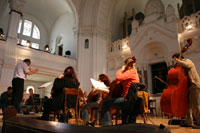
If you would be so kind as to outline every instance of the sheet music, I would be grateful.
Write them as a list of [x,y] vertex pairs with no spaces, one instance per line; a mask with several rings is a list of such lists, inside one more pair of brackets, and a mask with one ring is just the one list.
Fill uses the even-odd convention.
[[96,90],[104,91],[105,92],[109,93],[109,89],[108,88],[104,83],[91,78],[90,79],[92,84]]
[[51,85],[52,83],[53,82],[49,82],[45,83],[38,87],[41,88],[45,88]]

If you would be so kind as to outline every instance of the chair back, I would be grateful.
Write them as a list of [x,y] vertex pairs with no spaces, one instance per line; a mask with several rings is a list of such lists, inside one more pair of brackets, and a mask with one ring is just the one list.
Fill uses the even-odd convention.
[[64,110],[65,114],[67,115],[68,114],[68,110],[69,108],[67,106],[67,95],[73,95],[77,96],[76,99],[75,113],[76,121],[79,117],[78,109],[79,101],[79,96],[81,89],[69,88],[64,88],[64,90],[63,90],[65,95]]

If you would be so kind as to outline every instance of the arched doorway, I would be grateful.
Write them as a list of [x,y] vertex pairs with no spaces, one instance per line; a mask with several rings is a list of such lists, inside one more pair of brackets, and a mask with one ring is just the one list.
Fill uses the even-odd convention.
[[163,91],[163,89],[167,88],[167,79],[168,71],[166,62],[159,62],[151,65],[152,81],[152,88],[153,88],[152,92],[153,94],[162,93]]
[[142,74],[142,75],[144,78],[144,82],[148,87],[148,91],[153,94],[162,93],[163,89],[167,87],[166,86],[165,82],[167,82],[168,66],[170,64],[171,58],[168,57],[169,53],[168,49],[164,43],[160,42],[152,42],[147,44],[137,52],[136,57],[138,57],[137,62],[138,60],[137,65]]

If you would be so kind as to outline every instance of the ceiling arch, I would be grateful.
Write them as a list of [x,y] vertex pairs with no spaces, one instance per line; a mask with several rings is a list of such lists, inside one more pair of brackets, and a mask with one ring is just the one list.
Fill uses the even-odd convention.
[[35,17],[44,25],[48,32],[50,32],[56,20],[61,16],[66,13],[72,13],[74,16],[75,21],[75,25],[78,25],[78,15],[75,7],[73,4],[72,0],[36,0],[26,0],[25,6],[24,7],[22,11],[22,13],[24,13]]

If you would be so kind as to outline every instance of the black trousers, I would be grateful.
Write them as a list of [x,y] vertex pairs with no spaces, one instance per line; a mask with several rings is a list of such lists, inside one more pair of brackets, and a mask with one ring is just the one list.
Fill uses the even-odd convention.
[[14,78],[12,81],[13,91],[12,100],[12,104],[16,109],[18,112],[19,114],[20,108],[20,104],[22,101],[24,89],[24,79],[18,78]]

